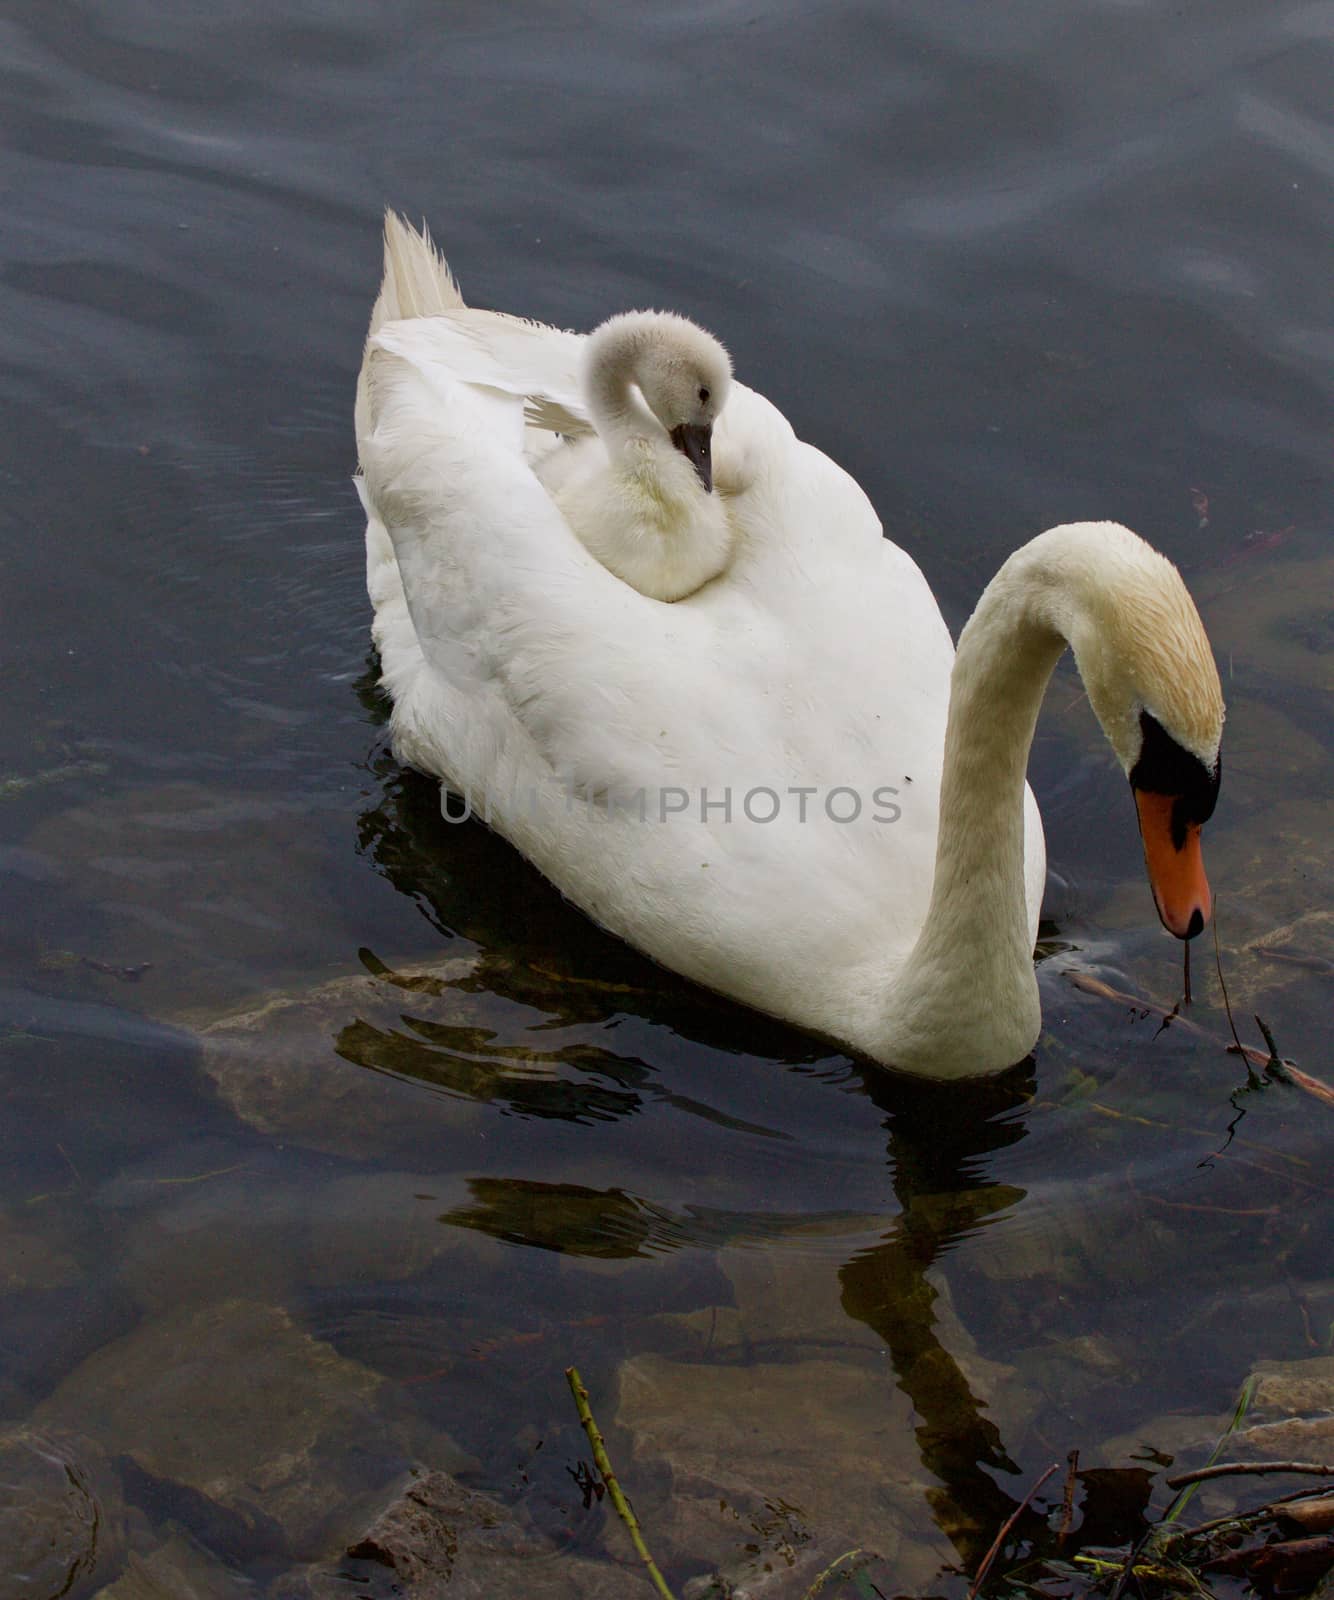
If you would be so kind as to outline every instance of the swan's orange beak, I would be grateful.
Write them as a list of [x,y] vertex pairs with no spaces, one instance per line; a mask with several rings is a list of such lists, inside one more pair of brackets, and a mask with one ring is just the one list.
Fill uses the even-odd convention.
[[1179,804],[1178,797],[1134,789],[1148,875],[1160,919],[1167,930],[1182,940],[1195,937],[1207,925],[1212,909],[1211,894],[1202,859],[1199,823],[1174,823],[1174,808]]

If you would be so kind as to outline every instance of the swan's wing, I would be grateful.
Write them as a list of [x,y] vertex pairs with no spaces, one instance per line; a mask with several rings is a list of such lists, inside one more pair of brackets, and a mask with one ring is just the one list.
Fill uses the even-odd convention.
[[[678,660],[707,660],[708,620],[647,598],[609,573],[581,545],[523,459],[497,431],[473,389],[447,377],[439,366],[393,352],[376,337],[369,353],[370,430],[363,444],[366,503],[390,536],[416,632],[428,665],[449,685],[502,706],[552,770],[590,788],[644,783],[661,769],[660,731],[681,722]],[[486,779],[496,757],[466,753],[452,758],[455,778]]]
[[419,366],[437,366],[456,381],[509,395],[524,402],[527,422],[543,430],[573,435],[594,431],[582,393],[581,368],[585,336],[505,314],[462,308],[446,314],[384,326],[378,336],[382,348],[409,356]]

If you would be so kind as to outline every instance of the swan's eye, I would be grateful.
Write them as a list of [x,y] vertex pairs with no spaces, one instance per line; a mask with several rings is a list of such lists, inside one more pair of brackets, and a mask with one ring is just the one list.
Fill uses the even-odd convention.
[[710,390],[706,387],[701,387],[697,393],[701,402],[707,402],[710,397]]

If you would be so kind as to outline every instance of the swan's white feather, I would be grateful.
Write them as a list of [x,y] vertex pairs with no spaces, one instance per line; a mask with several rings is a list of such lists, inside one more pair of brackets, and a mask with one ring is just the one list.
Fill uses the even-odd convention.
[[[925,580],[909,556],[884,539],[874,512],[855,482],[819,451],[801,442],[769,402],[736,384],[720,424],[715,460],[728,463],[742,546],[728,578],[671,607],[646,600],[601,568],[569,531],[514,442],[469,388],[441,370],[434,319],[402,323],[372,358],[374,426],[361,443],[371,509],[368,537],[382,559],[384,525],[390,527],[401,582],[379,579],[375,632],[394,705],[394,741],[403,758],[446,779],[592,917],[677,970],[761,1008],[870,1049],[874,1005],[911,949],[929,906],[952,643]],[[664,821],[607,811],[607,795],[684,788],[691,808]],[[1034,928],[1044,873],[1040,823],[1029,797],[1028,902]],[[784,805],[772,823],[741,820],[741,797],[761,789],[776,791]],[[821,803],[834,786],[858,794],[864,811],[856,823],[830,822]],[[872,821],[872,792],[889,786],[903,814],[895,822]],[[732,791],[733,821],[703,804]],[[803,823],[793,790],[817,791]]]
[[530,403],[531,419],[537,426],[568,434],[592,432],[581,376],[581,359],[586,336],[504,314],[461,307],[429,317],[384,326],[378,334],[383,348],[402,354],[407,345],[415,365],[437,368],[460,382],[504,393]]

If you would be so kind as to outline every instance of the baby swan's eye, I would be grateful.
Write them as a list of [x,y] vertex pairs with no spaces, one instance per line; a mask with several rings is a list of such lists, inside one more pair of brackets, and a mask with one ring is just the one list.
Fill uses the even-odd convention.
[[706,387],[701,387],[698,392],[698,397],[701,402],[707,402],[710,397],[710,390]]

